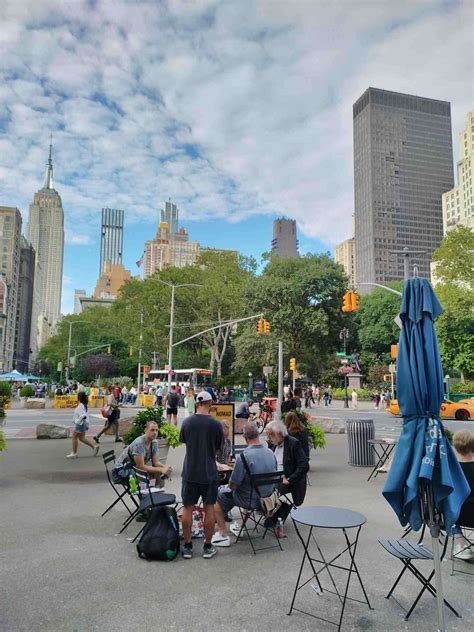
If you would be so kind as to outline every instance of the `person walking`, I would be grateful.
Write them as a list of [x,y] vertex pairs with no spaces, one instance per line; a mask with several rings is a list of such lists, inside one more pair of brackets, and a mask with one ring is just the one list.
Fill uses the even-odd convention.
[[92,448],[94,456],[97,456],[100,448],[99,443],[86,437],[86,433],[89,427],[88,410],[88,399],[86,393],[82,391],[77,394],[78,400],[78,404],[74,410],[73,417],[74,428],[72,438],[72,452],[65,457],[68,458],[78,458],[77,450],[78,450],[79,441]]
[[191,559],[193,555],[193,547],[191,538],[193,507],[202,499],[204,510],[204,544],[202,554],[203,558],[207,559],[212,557],[218,552],[212,543],[215,521],[215,515],[214,506],[217,500],[218,486],[218,472],[216,462],[216,453],[222,446],[224,435],[221,423],[209,415],[213,401],[212,396],[206,391],[201,391],[196,397],[196,413],[187,417],[183,422],[180,433],[180,441],[185,444],[186,452],[182,472],[182,499],[183,505],[182,518],[183,538],[184,544],[182,552],[183,559]]
[[358,395],[355,389],[353,387],[351,396],[352,402],[352,409],[354,410],[358,409]]
[[194,389],[191,385],[187,390],[186,394],[185,403],[185,407],[189,415],[193,415],[195,411],[195,402]]
[[107,415],[104,427],[93,439],[98,443],[101,436],[109,429],[113,427],[115,436],[115,442],[121,442],[119,435],[119,416],[120,418],[119,401],[115,398],[113,386],[109,386],[108,389],[109,393],[107,398],[106,413]]
[[168,392],[165,399],[166,403],[166,407],[167,421],[168,424],[172,423],[177,427],[177,418],[178,412],[179,396],[176,391],[176,388],[173,384],[169,393]]
[[156,405],[158,406],[162,406],[163,400],[163,387],[159,384],[156,390]]

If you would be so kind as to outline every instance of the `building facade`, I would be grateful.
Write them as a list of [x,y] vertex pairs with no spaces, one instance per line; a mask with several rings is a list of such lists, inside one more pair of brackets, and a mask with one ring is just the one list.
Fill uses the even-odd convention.
[[[355,217],[355,272],[357,283],[384,283],[405,278],[403,257],[389,251],[399,251],[406,247],[413,251],[424,251],[412,261],[417,263],[420,275],[429,278],[431,254],[439,245],[443,235],[442,214],[442,194],[453,187],[453,170],[450,103],[426,98],[369,88],[353,105]],[[368,290],[361,286],[361,291]]]
[[0,373],[7,372],[13,368],[18,297],[20,264],[20,246],[22,219],[20,212],[17,208],[9,207],[0,207]]
[[85,289],[76,289],[74,293],[74,314],[79,314],[82,312],[81,299],[82,298],[86,298],[87,294]]
[[335,247],[335,261],[344,267],[345,272],[349,278],[349,282],[350,286],[354,286],[356,281],[355,272],[355,249],[354,238],[349,238]]
[[176,204],[172,203],[170,198],[169,201],[165,202],[165,208],[161,210],[160,219],[160,223],[164,223],[168,224],[169,228],[170,234],[173,235],[178,232],[179,228],[179,210]]
[[131,280],[131,275],[130,271],[126,270],[122,264],[113,264],[109,262],[105,262],[104,269],[97,282],[93,296],[94,299],[105,298],[117,298],[120,293],[120,289],[127,281]]
[[183,228],[180,228],[177,233],[171,234],[169,225],[165,222],[160,224],[154,240],[150,240],[145,243],[144,268],[144,277],[146,278],[163,269],[168,266],[181,267],[188,265],[193,265],[198,258],[200,250],[199,243],[194,241],[190,241],[187,231]]
[[32,245],[28,243],[24,236],[20,237],[20,257],[19,284],[17,308],[16,330],[15,335],[15,348],[13,366],[19,371],[23,373],[30,373],[30,340],[32,325],[32,318],[34,295],[34,286],[35,264],[36,255]]
[[[53,330],[60,317],[63,268],[64,238],[64,214],[60,195],[53,187],[52,145],[50,149],[44,186],[34,194],[33,202],[30,206],[27,237],[36,252],[35,283],[36,299],[33,312],[31,343],[34,356],[44,340]],[[47,324],[45,329],[45,320]]]
[[443,194],[442,198],[443,220],[443,227],[444,233],[458,225],[463,225],[474,230],[474,196],[473,192],[474,170],[474,110],[467,114],[466,126],[459,136],[460,159],[457,164],[457,186]]
[[290,258],[299,256],[298,252],[297,229],[295,220],[281,218],[273,221],[273,227],[272,252],[282,258]]
[[123,245],[124,211],[118,209],[102,208],[101,238],[100,261],[99,277],[102,273],[106,262],[113,264],[122,264]]

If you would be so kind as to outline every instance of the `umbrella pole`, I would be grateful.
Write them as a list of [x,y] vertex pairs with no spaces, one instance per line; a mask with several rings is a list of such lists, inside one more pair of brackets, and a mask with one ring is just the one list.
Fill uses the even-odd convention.
[[432,546],[434,569],[435,585],[438,616],[438,632],[445,632],[444,609],[444,595],[442,585],[439,539],[441,528],[441,517],[434,504],[433,489],[432,483],[430,482],[423,486],[426,512],[424,516],[426,523],[429,528],[432,539]]

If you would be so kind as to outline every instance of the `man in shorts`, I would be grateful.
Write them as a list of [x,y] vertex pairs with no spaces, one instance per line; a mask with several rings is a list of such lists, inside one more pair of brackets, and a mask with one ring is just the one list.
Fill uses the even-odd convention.
[[186,454],[183,465],[182,476],[182,499],[183,505],[182,522],[184,546],[182,552],[183,559],[191,559],[193,555],[191,536],[193,508],[202,497],[204,508],[204,535],[205,539],[202,555],[205,559],[213,557],[217,551],[211,541],[213,536],[215,520],[214,505],[217,499],[218,483],[218,473],[216,463],[216,453],[221,447],[223,440],[223,433],[222,424],[209,414],[212,404],[212,396],[206,391],[201,391],[196,397],[196,413],[189,416],[183,421],[180,434],[180,441],[186,445]]
[[179,396],[174,385],[172,385],[170,391],[166,396],[166,404],[167,422],[168,424],[173,423],[177,426],[177,416],[178,412]]

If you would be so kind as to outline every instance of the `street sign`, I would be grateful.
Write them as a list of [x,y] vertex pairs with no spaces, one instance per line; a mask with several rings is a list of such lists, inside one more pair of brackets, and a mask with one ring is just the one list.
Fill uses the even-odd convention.
[[342,358],[341,360],[341,364],[348,364],[349,360],[346,358]]
[[336,352],[336,356],[339,357],[344,357],[345,355],[345,353],[343,352]]
[[273,370],[273,366],[265,366],[264,365],[263,370],[264,375],[269,375],[271,374]]

